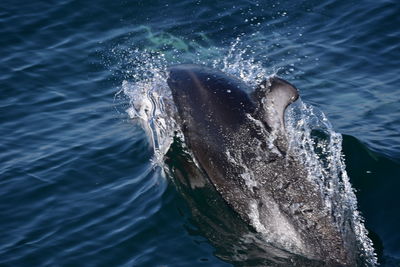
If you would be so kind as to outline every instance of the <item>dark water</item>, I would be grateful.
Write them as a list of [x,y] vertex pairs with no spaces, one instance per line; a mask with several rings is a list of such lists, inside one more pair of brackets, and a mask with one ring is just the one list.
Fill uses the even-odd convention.
[[168,63],[195,61],[207,64],[224,56],[238,36],[237,46],[247,50],[245,57],[252,57],[260,64],[294,83],[301,91],[303,101],[313,104],[325,112],[336,130],[345,135],[343,144],[348,173],[357,193],[360,208],[381,260],[387,266],[400,266],[400,193],[400,96],[399,92],[400,42],[400,6],[398,1],[237,1],[95,1],[5,1],[0,2],[0,82],[1,88],[0,111],[0,265],[9,266],[116,266],[231,266],[215,255],[215,249],[206,237],[198,231],[186,202],[158,168],[153,169],[150,160],[153,153],[143,131],[115,106],[114,96],[124,80],[138,79],[143,62],[131,59],[144,51],[163,52]]

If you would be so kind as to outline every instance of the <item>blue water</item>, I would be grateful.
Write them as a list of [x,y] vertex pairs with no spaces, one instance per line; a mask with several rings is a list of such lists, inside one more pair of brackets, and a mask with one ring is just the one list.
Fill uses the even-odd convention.
[[148,54],[163,54],[163,64],[194,62],[210,65],[225,56],[233,46],[244,52],[243,56],[284,77],[299,88],[303,100],[324,111],[336,131],[344,134],[343,150],[351,182],[356,190],[359,206],[381,262],[385,266],[400,266],[400,216],[398,209],[400,202],[400,98],[399,90],[400,44],[400,3],[396,1],[249,1],[103,1],[3,1],[0,5],[0,138],[0,265],[5,266],[232,266],[216,255],[216,249],[206,236],[199,231],[186,202],[160,168],[154,168],[150,161],[153,153],[144,131],[123,112],[115,96],[124,81],[136,81],[146,77],[146,58]]

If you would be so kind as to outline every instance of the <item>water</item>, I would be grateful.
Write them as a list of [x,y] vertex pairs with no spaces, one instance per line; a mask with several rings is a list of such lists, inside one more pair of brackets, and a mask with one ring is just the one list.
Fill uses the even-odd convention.
[[[190,205],[154,162],[153,143],[149,141],[137,120],[133,120],[125,111],[131,104],[117,93],[126,86],[139,83],[148,84],[156,70],[162,70],[166,65],[183,62],[197,62],[227,70],[251,84],[256,84],[264,76],[276,73],[298,86],[303,102],[316,106],[325,113],[336,132],[343,134],[343,150],[347,173],[356,193],[359,209],[364,218],[380,260],[386,266],[400,266],[399,204],[400,144],[400,112],[398,88],[400,4],[396,1],[327,1],[323,3],[315,1],[228,2],[198,1],[98,1],[92,4],[66,0],[49,2],[2,1],[0,5],[0,77],[2,93],[0,100],[0,131],[1,137],[0,164],[0,265],[10,266],[81,265],[174,266],[230,266],[223,253],[199,227]],[[225,57],[230,57],[229,66],[225,65]],[[161,71],[159,83],[163,83]]]

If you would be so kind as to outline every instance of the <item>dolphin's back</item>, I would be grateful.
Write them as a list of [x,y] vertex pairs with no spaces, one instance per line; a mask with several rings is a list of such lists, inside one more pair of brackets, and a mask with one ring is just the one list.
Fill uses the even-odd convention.
[[180,109],[191,106],[196,113],[202,117],[212,116],[216,119],[215,124],[223,125],[228,127],[240,124],[246,113],[253,113],[255,109],[255,105],[246,92],[250,90],[246,84],[232,76],[229,76],[219,71],[210,69],[199,65],[184,64],[180,65],[172,66],[168,69],[169,73],[168,84],[171,89],[175,102]]

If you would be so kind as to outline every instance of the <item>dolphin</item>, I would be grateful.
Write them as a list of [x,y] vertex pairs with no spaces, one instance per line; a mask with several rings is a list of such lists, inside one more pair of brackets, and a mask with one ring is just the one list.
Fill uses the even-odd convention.
[[[311,259],[323,262],[329,266],[354,266],[359,264],[359,248],[353,228],[338,224],[334,214],[326,208],[323,197],[317,186],[308,178],[306,169],[290,150],[285,125],[284,116],[286,108],[300,97],[297,88],[288,82],[275,76],[265,79],[254,91],[241,80],[217,70],[200,65],[182,64],[169,67],[167,80],[177,112],[174,118],[180,126],[186,144],[198,165],[209,181],[224,200],[243,221],[265,236],[268,242],[278,248]],[[345,220],[346,225],[351,225],[350,220]]]

